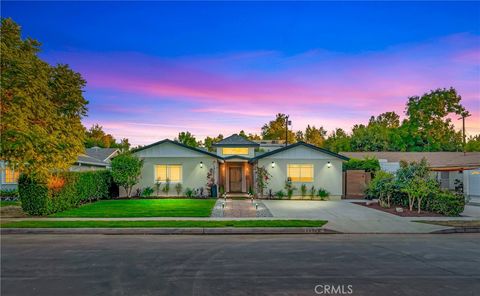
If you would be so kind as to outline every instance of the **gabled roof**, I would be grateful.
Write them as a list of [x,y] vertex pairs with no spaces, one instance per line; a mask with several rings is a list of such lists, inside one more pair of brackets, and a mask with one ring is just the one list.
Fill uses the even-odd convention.
[[234,147],[232,146],[239,147],[257,147],[261,145],[259,144],[254,142],[244,138],[244,137],[237,135],[239,134],[234,134],[216,143],[215,143],[211,146],[226,147]]
[[181,147],[189,149],[196,152],[202,153],[206,155],[220,159],[222,159],[223,158],[215,154],[198,148],[192,147],[176,141],[173,141],[169,139],[165,139],[163,140],[162,140],[140,148],[134,149],[131,151],[134,153],[147,149],[151,147],[165,143],[169,143],[174,144]]
[[93,148],[88,148],[85,150],[85,154],[89,156],[97,159],[103,161],[105,161],[118,151],[120,149],[114,148],[109,148],[91,147]]
[[311,149],[339,158],[343,160],[349,160],[349,158],[345,156],[335,153],[326,149],[321,148],[311,144],[302,141],[289,145],[285,147],[270,151],[257,156],[251,159],[250,162],[252,162],[265,157],[269,156],[300,146],[304,146]]
[[76,163],[80,164],[84,164],[96,166],[107,167],[109,166],[109,163],[106,162],[90,156],[85,154],[78,155]]
[[445,168],[452,167],[475,168],[480,167],[480,152],[468,152],[464,154],[463,152],[340,152],[344,155],[353,158],[362,159],[366,157],[375,157],[380,160],[384,159],[389,162],[412,161],[419,161],[423,158],[425,158],[429,164],[430,168]]

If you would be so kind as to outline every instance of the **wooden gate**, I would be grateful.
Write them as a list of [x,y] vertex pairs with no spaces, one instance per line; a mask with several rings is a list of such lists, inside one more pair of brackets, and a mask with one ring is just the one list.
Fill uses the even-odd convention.
[[371,179],[371,173],[367,172],[363,170],[348,170],[344,172],[345,188],[345,198],[355,198],[362,199],[366,196],[364,192],[368,185]]

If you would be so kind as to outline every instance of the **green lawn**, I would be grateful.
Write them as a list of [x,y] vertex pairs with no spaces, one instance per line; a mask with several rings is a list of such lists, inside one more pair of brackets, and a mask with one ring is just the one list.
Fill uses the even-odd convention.
[[21,205],[20,201],[0,201],[0,207],[11,206],[19,206]]
[[83,205],[79,207],[51,215],[51,217],[138,217],[209,217],[216,200],[214,199],[133,199],[131,200],[103,200],[88,204]]
[[1,228],[133,228],[137,227],[152,228],[158,227],[177,228],[205,228],[228,227],[320,227],[327,223],[327,221],[319,220],[258,220],[214,221],[184,220],[144,221],[120,221],[115,221],[24,221],[8,222],[0,225]]

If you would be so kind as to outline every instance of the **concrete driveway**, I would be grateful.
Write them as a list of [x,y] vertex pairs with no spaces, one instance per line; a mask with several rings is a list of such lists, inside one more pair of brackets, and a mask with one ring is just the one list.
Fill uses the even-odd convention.
[[387,213],[354,204],[348,201],[310,201],[288,200],[263,200],[264,203],[275,218],[319,219],[328,221],[326,228],[346,233],[427,233],[438,230],[449,228],[449,227],[412,222],[407,219]]

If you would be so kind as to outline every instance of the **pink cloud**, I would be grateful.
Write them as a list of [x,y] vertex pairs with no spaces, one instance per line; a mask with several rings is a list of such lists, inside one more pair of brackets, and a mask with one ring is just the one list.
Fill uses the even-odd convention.
[[[120,137],[129,137],[133,143],[146,143],[162,137],[172,137],[182,130],[195,130],[199,137],[221,133],[237,132],[242,129],[258,133],[260,126],[279,112],[291,114],[296,129],[302,129],[308,124],[322,125],[331,130],[337,126],[349,130],[354,123],[367,122],[369,117],[387,111],[395,111],[402,116],[408,96],[420,95],[438,87],[455,87],[463,98],[463,102],[473,115],[466,121],[469,134],[479,133],[480,71],[478,67],[480,59],[479,36],[458,34],[417,44],[406,44],[392,47],[380,52],[370,52],[351,54],[330,52],[319,49],[292,56],[286,56],[279,52],[265,51],[208,56],[184,57],[169,59],[146,56],[138,53],[117,53],[101,54],[72,52],[55,54],[85,76],[88,82],[87,95],[91,92],[108,93],[108,98],[103,96],[94,98],[91,111],[104,114],[88,120],[99,122]],[[119,116],[135,115],[136,124],[129,123]],[[147,124],[161,123],[156,129],[146,128]],[[133,99],[115,100],[116,95]]]

